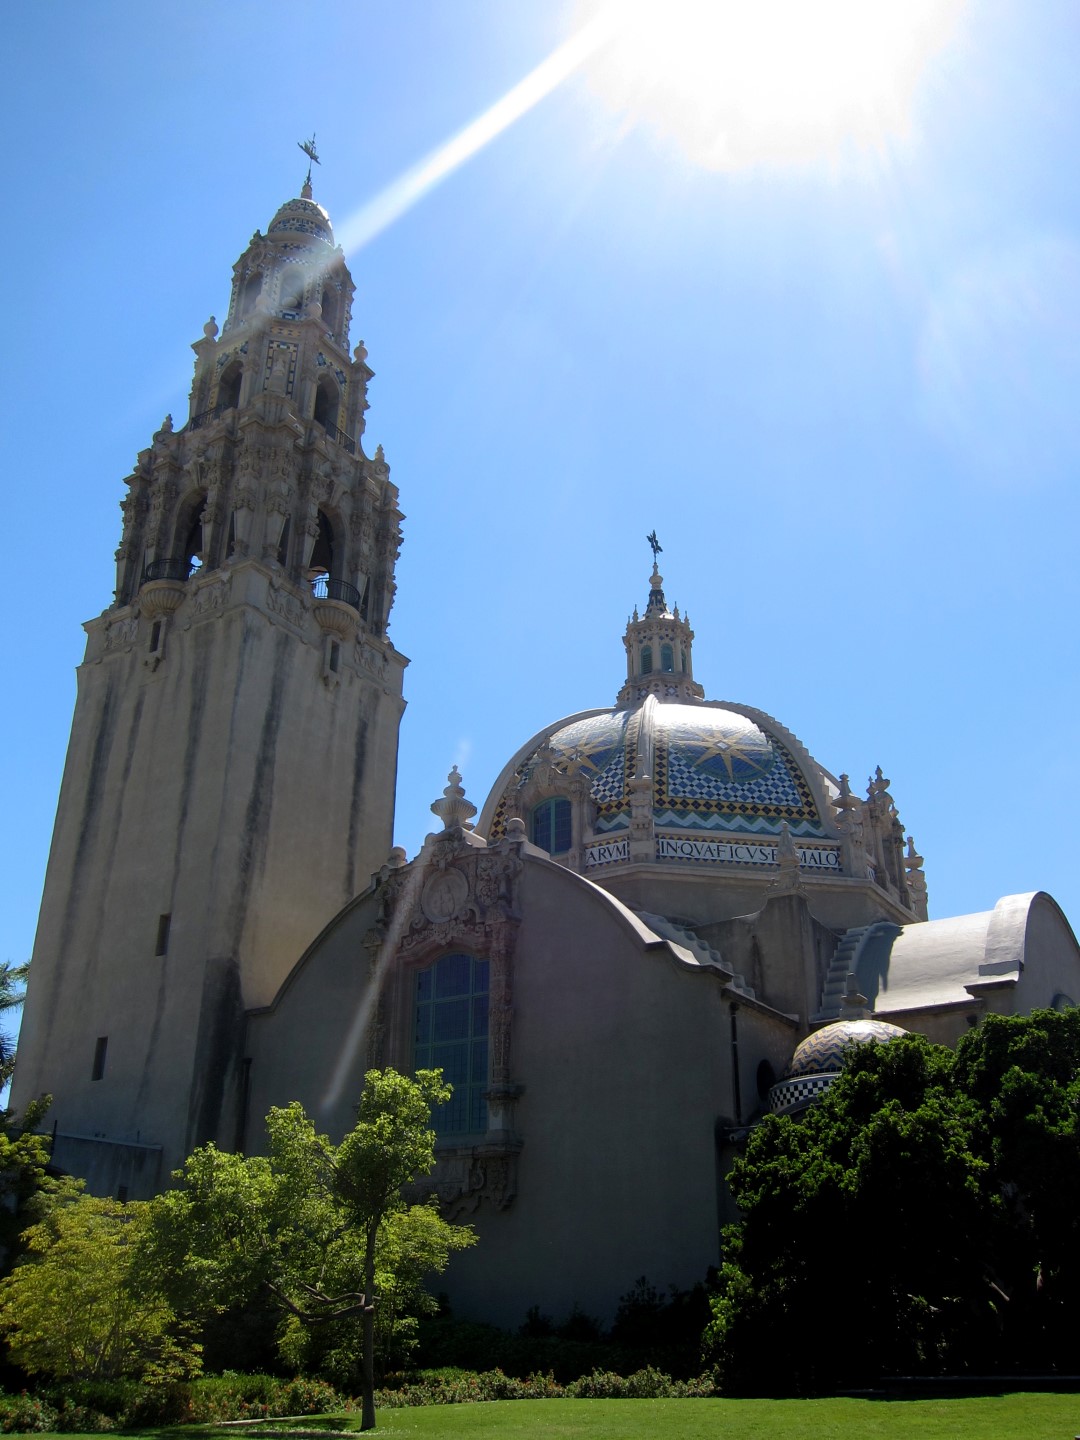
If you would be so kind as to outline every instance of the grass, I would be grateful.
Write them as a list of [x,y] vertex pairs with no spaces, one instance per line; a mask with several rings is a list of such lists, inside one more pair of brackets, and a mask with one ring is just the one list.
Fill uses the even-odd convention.
[[[375,1436],[417,1440],[462,1436],[541,1437],[594,1440],[716,1440],[727,1435],[742,1440],[772,1440],[789,1435],[798,1440],[879,1440],[916,1436],[921,1440],[1018,1440],[1069,1440],[1080,1431],[1080,1395],[1016,1393],[979,1397],[885,1401],[841,1398],[805,1400],[581,1400],[509,1401],[380,1411]],[[317,1437],[359,1431],[359,1414],[339,1417],[307,1417],[289,1422],[126,1431],[127,1440],[224,1440]]]

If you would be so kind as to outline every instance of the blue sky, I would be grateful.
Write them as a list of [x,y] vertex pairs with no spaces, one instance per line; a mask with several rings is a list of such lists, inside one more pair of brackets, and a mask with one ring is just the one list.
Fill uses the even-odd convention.
[[[583,67],[349,258],[357,288],[353,329],[375,369],[365,446],[384,445],[407,517],[391,637],[408,656],[396,838],[412,853],[435,822],[427,810],[456,760],[477,805],[515,748],[556,717],[612,702],[623,675],[622,627],[647,594],[648,530],[658,529],[668,597],[687,609],[696,630],[695,669],[710,698],[754,704],[782,719],[825,766],[860,788],[879,763],[925,859],[932,916],[988,908],[1003,894],[1045,887],[1080,922],[1080,880],[1060,807],[1077,789],[1077,471],[1080,464],[1080,84],[1076,81],[1080,11],[1055,0],[970,0],[954,42],[930,60],[915,94],[909,136],[862,164],[704,169],[662,134],[606,103]],[[304,177],[297,141],[315,130],[322,159],[315,190],[337,226],[503,96],[572,35],[581,8],[540,0],[404,0],[346,5],[46,0],[4,9],[8,315],[0,432],[9,542],[4,577],[5,756],[4,957],[30,954],[82,648],[81,623],[110,604],[123,479],[168,410],[183,423],[195,340],[210,312],[224,318],[232,263]]]

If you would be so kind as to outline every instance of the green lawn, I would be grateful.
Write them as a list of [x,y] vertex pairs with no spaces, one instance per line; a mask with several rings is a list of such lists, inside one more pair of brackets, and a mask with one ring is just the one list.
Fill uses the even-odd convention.
[[[518,1437],[585,1437],[589,1440],[668,1440],[714,1440],[721,1435],[740,1440],[889,1440],[893,1437],[960,1440],[1070,1440],[1080,1432],[1080,1395],[1020,1393],[989,1397],[900,1401],[845,1399],[793,1400],[589,1400],[511,1401],[380,1411],[376,1436],[418,1440],[463,1436]],[[129,1440],[234,1440],[247,1435],[266,1440],[276,1436],[321,1437],[337,1432],[359,1430],[359,1415],[342,1418],[128,1432]]]

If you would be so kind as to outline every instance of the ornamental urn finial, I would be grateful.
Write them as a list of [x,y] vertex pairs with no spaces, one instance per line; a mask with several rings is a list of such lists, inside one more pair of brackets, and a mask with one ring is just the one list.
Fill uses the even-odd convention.
[[448,776],[448,785],[444,788],[443,796],[432,803],[430,807],[431,811],[443,821],[444,830],[448,830],[459,826],[466,829],[472,829],[471,821],[477,812],[477,807],[466,799],[458,768],[455,763]]

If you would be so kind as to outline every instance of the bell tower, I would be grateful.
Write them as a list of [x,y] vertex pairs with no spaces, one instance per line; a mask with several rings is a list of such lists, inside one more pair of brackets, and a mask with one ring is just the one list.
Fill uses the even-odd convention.
[[368,459],[361,444],[371,371],[363,344],[348,352],[354,285],[327,216],[306,184],[251,241],[234,268],[228,315],[220,333],[212,318],[198,341],[187,422],[175,428],[169,416],[127,479],[114,604],[86,624],[87,640],[35,946],[12,1102],[19,1107],[43,1091],[53,1094],[54,1161],[101,1193],[143,1195],[162,1185],[192,1147],[207,1140],[234,1145],[243,1108],[245,1011],[268,1003],[320,928],[368,882],[390,852],[404,660],[386,636],[402,516],[381,447]]

